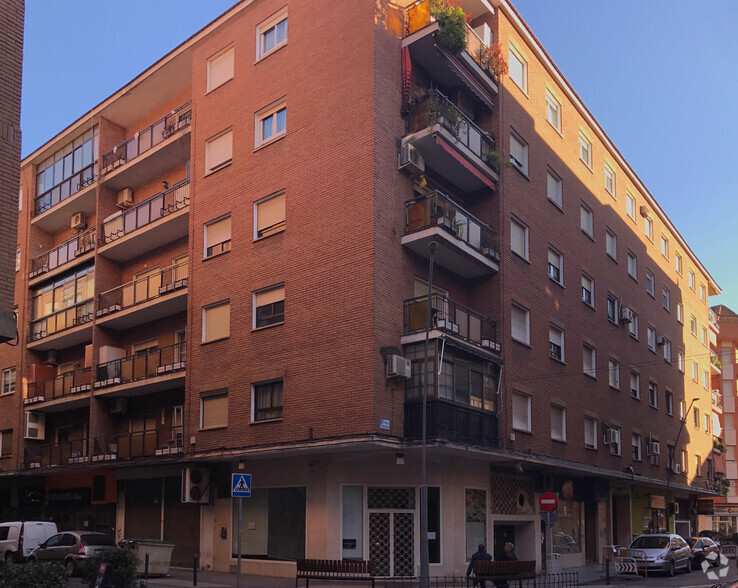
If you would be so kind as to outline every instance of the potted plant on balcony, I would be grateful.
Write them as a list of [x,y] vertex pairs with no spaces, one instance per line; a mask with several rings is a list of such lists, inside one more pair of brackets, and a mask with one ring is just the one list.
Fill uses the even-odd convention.
[[718,439],[714,439],[714,451],[716,454],[721,455],[725,453],[726,448],[724,444]]
[[455,55],[459,55],[465,50],[467,45],[466,34],[466,23],[467,17],[460,5],[460,0],[431,0],[431,15],[439,24],[439,29],[437,35],[437,39],[439,43]]
[[480,51],[480,64],[491,72],[495,78],[499,79],[500,76],[505,75],[509,72],[508,64],[501,44],[496,44],[491,46],[485,46],[483,45]]

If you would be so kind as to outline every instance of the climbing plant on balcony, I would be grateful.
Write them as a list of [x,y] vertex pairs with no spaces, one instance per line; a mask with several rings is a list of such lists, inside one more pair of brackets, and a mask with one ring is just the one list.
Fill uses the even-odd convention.
[[493,74],[497,78],[508,73],[509,69],[507,61],[504,55],[504,51],[501,44],[496,44],[488,47],[483,46],[481,51],[480,58],[481,65],[488,68]]
[[460,0],[431,0],[431,16],[437,20],[439,24],[439,29],[437,33],[437,41],[452,53],[458,55],[465,51],[467,46],[466,33],[466,24],[467,16],[460,4]]

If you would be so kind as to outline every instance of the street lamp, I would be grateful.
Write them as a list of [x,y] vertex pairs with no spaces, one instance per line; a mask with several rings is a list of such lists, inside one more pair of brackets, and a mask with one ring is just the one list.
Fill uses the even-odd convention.
[[[699,400],[699,397],[693,397],[689,405],[686,409],[683,417],[680,421],[680,427],[677,434],[674,444],[674,461],[676,458],[676,453],[678,449],[678,445],[679,439],[691,409],[694,403]],[[669,464],[669,473],[667,477],[667,481],[666,490],[668,491],[672,475],[673,475],[673,462]]]

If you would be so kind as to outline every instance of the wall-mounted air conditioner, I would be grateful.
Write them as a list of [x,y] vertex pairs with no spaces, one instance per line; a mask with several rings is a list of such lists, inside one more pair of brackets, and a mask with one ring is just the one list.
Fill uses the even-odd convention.
[[615,429],[609,428],[604,431],[604,444],[619,444],[620,440],[620,432]]
[[29,412],[25,412],[24,431],[24,439],[45,440],[45,413]]
[[400,149],[400,153],[398,159],[398,169],[406,171],[412,174],[419,174],[425,172],[425,165],[423,156],[420,153],[414,146],[408,143],[403,143]]
[[386,371],[386,378],[400,378],[407,379],[411,377],[411,361],[408,359],[398,355],[391,355],[387,358]]
[[622,306],[620,309],[620,324],[624,324],[633,322],[634,318],[634,312],[629,307]]
[[649,215],[649,211],[647,207],[642,205],[641,207],[640,205],[640,215],[645,218],[647,218]]
[[681,465],[677,463],[674,463],[672,466],[672,470],[674,474],[681,474],[682,470],[681,469]]
[[663,336],[659,335],[656,339],[656,344],[660,346],[665,345],[666,343],[666,338]]
[[187,467],[182,469],[182,494],[181,501],[184,503],[208,503],[210,495],[210,472],[206,468],[196,467]]
[[655,441],[652,441],[648,443],[647,448],[647,454],[650,456],[659,455],[660,453],[660,446],[659,442]]
[[133,190],[129,188],[126,188],[118,192],[117,201],[117,206],[121,208],[126,208],[130,207],[133,203]]
[[85,214],[80,212],[72,215],[70,223],[70,227],[75,230],[81,230],[85,228],[86,224],[87,218]]

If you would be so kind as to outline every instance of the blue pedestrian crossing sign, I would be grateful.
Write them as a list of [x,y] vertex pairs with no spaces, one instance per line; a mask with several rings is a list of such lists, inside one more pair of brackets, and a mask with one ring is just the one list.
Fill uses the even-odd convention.
[[251,496],[251,474],[246,474],[234,473],[232,476],[232,497],[242,498]]

